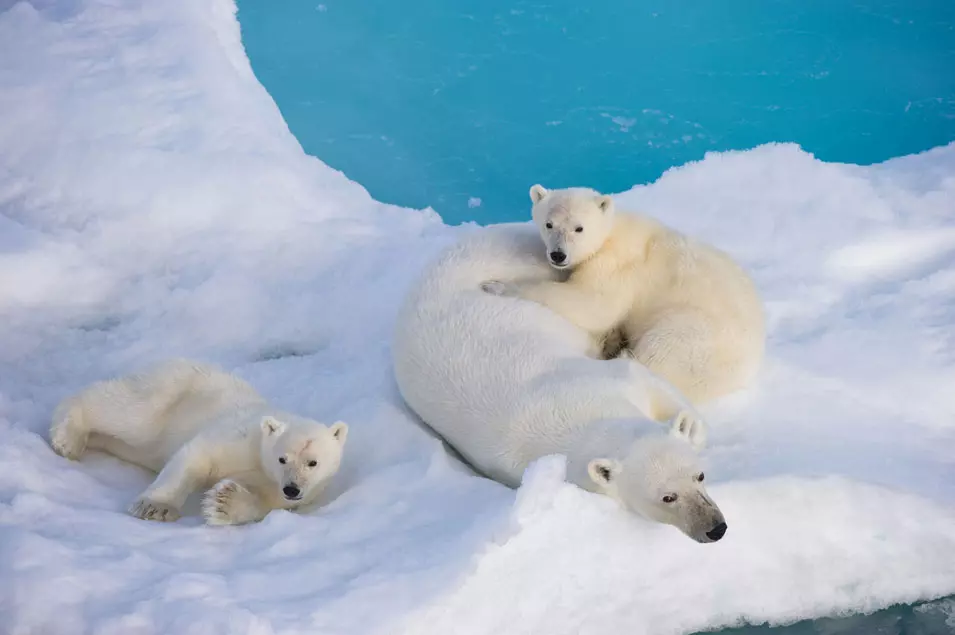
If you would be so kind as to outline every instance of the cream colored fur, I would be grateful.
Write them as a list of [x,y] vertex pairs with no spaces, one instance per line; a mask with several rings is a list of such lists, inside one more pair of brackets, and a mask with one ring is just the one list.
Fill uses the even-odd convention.
[[94,384],[62,402],[54,414],[50,432],[51,445],[58,454],[77,461],[88,449],[101,450],[160,474],[130,509],[130,513],[142,519],[169,521],[176,520],[189,493],[215,485],[203,498],[202,512],[208,524],[239,524],[261,520],[271,509],[293,509],[313,502],[338,470],[348,429],[342,421],[329,426],[271,407],[248,383],[215,367],[177,358],[144,372]]
[[[648,519],[672,524],[700,542],[716,540],[726,528],[719,510],[705,494],[696,450],[705,443],[705,425],[684,396],[633,359],[596,360],[599,345],[589,334],[543,306],[517,298],[499,297],[481,291],[482,282],[493,278],[511,283],[556,280],[558,275],[542,257],[537,232],[528,225],[507,225],[478,230],[437,258],[409,292],[397,320],[393,349],[395,375],[402,395],[409,406],[479,472],[515,488],[528,464],[548,454],[565,454],[568,460],[568,480],[585,489],[614,498],[625,508]],[[672,413],[664,425],[650,419],[653,412]]]
[[545,244],[543,250],[554,267],[570,273],[565,281],[532,281],[510,285],[492,282],[485,287],[493,293],[518,296],[545,305],[599,339],[620,329],[631,356],[668,381],[698,406],[750,384],[761,363],[765,342],[764,312],[756,287],[743,269],[726,253],[676,231],[649,217],[616,211],[611,198],[583,188],[550,191],[536,185],[531,190],[533,217]]

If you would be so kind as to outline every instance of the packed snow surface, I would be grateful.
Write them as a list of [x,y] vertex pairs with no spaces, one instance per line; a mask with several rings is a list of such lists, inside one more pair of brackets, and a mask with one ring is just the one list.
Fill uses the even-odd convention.
[[[426,262],[473,227],[447,228],[435,213],[378,204],[358,185],[303,152],[248,66],[231,0],[0,0],[0,622],[13,634],[290,633],[642,633],[666,635],[747,622],[779,623],[955,594],[955,144],[868,168],[822,163],[792,145],[768,145],[745,152],[714,154],[618,196],[618,205],[640,209],[729,250],[752,271],[766,300],[771,330],[767,362],[753,389],[709,408],[708,489],[726,515],[730,531],[719,544],[697,545],[670,527],[649,525],[562,481],[563,461],[551,456],[533,465],[518,492],[468,473],[404,407],[393,383],[388,345],[398,303]],[[193,515],[171,525],[138,521],[124,511],[151,476],[111,457],[94,454],[75,464],[53,454],[45,436],[56,401],[87,384],[176,354],[203,359],[234,369],[280,406],[322,419],[344,418],[352,425],[345,460],[331,504],[308,515],[274,511],[259,525],[208,529]]]

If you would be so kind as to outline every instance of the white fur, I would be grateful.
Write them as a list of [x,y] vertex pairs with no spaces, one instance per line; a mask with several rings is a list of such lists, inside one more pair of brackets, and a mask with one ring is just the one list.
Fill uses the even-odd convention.
[[[66,458],[78,460],[88,448],[102,450],[159,473],[155,481],[130,508],[130,513],[142,519],[169,521],[179,518],[181,508],[190,493],[216,485],[203,499],[202,508],[206,523],[218,525],[260,521],[271,509],[292,509],[313,502],[339,468],[348,428],[342,421],[329,426],[272,408],[248,383],[215,367],[177,358],[142,373],[94,384],[62,402],[54,414],[50,434],[52,449]],[[294,490],[282,491],[290,486],[300,489],[296,496]]]
[[570,273],[566,281],[533,281],[523,284],[508,285],[492,280],[486,290],[502,295],[514,295],[543,304],[598,338],[619,328],[635,358],[676,387],[696,405],[745,387],[752,379],[761,363],[765,344],[764,311],[755,286],[744,270],[722,251],[681,234],[648,217],[615,211],[612,198],[583,187],[549,191],[537,184],[530,189],[534,221],[545,244],[544,252],[554,267]]
[[[398,317],[393,352],[397,384],[408,405],[481,473],[510,486],[517,486],[528,463],[548,454],[565,454],[568,458],[568,479],[585,489],[613,497],[630,510],[648,518],[676,525],[697,540],[709,541],[705,534],[723,521],[718,509],[705,495],[693,447],[702,446],[706,429],[692,407],[674,388],[631,359],[595,360],[599,343],[566,320],[536,303],[488,294],[481,289],[482,282],[493,278],[508,283],[557,279],[557,274],[542,257],[537,232],[528,225],[507,225],[477,231],[438,259],[410,292]],[[675,414],[668,428],[646,416],[653,411]],[[661,502],[663,495],[677,493],[680,505]]]

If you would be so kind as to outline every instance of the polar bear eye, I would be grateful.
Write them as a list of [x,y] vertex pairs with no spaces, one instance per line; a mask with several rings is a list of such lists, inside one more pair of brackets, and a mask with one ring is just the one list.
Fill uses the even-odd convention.
[[553,224],[551,222],[547,222],[545,225],[546,229],[551,229],[553,228]]
[[701,473],[698,475],[696,480],[699,482],[703,482],[704,480],[704,473]]
[[279,457],[278,462],[281,464],[286,464],[287,460],[285,457]]
[[575,232],[577,233],[581,233],[583,232],[583,228],[582,226],[578,226],[575,228]]
[[675,502],[677,499],[677,495],[673,494],[667,494],[669,495],[665,495],[662,499],[663,502],[669,504]]
[[307,463],[308,467],[315,467],[317,466],[317,462],[316,460],[312,460]]

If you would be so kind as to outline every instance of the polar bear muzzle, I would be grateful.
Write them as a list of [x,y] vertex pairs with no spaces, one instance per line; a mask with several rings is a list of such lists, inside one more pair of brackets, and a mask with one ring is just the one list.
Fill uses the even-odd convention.
[[716,542],[723,538],[728,528],[722,513],[701,487],[698,491],[685,495],[689,500],[684,503],[684,508],[678,511],[678,518],[684,522],[675,523],[684,533],[698,542],[703,543]]

